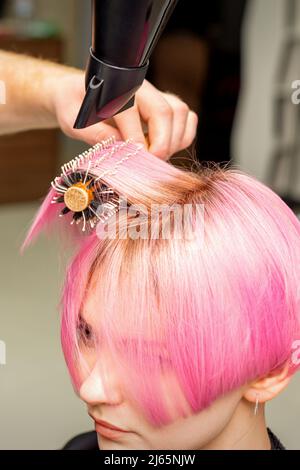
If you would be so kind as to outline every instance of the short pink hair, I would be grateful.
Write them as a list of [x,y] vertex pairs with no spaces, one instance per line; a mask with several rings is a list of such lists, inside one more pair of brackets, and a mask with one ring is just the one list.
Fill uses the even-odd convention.
[[[68,367],[76,389],[81,385],[77,367],[80,355],[76,332],[79,315],[90,287],[97,297],[99,330],[102,345],[106,345],[117,362],[121,379],[131,395],[155,424],[168,422],[168,417],[160,387],[159,372],[171,367],[193,412],[199,412],[221,396],[288,363],[292,374],[297,368],[291,360],[293,342],[300,338],[299,280],[300,276],[300,222],[287,205],[268,187],[237,169],[215,165],[207,168],[200,166],[197,172],[179,169],[141,149],[136,156],[123,164],[115,175],[109,176],[106,182],[133,203],[141,203],[148,207],[153,203],[171,204],[198,203],[204,205],[204,233],[200,238],[201,226],[193,239],[102,240],[94,233],[80,237],[77,252],[67,271],[61,302],[62,312],[62,345]],[[50,190],[25,241],[24,247],[46,226],[57,220],[57,205],[49,205],[54,191]],[[60,220],[67,232],[72,228]],[[127,149],[135,150],[135,144],[128,144]],[[109,164],[104,161],[101,171]]]

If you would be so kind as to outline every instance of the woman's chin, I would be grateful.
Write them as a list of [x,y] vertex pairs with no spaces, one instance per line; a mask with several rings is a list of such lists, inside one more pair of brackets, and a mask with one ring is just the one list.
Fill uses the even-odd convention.
[[141,443],[143,442],[136,442],[138,441],[132,442],[127,441],[129,442],[114,441],[98,434],[97,433],[98,445],[100,450],[106,451],[117,450],[146,450],[146,446]]

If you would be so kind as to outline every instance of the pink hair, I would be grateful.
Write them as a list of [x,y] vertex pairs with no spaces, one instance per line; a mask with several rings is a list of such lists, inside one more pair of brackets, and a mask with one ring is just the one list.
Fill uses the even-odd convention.
[[[100,308],[96,312],[101,343],[109,349],[119,368],[120,378],[131,395],[155,425],[169,420],[158,372],[173,370],[192,412],[198,412],[210,405],[217,398],[288,363],[292,374],[298,367],[291,362],[293,341],[300,338],[299,280],[300,276],[300,222],[286,204],[270,189],[255,179],[234,168],[200,168],[197,173],[178,169],[141,149],[137,155],[120,166],[116,174],[108,177],[107,182],[132,203],[142,203],[149,209],[153,202],[170,205],[174,204],[195,203],[204,204],[204,237],[200,239],[201,226],[193,239],[127,239],[102,240],[94,233],[81,237],[78,251],[68,268],[61,302],[62,312],[62,345],[68,367],[76,390],[81,385],[78,370],[80,352],[76,334],[79,314],[85,303],[86,296],[92,291]],[[39,212],[24,245],[28,244],[57,214],[57,207],[50,206],[51,191]],[[100,173],[112,163],[104,160]],[[135,144],[128,144],[127,149],[135,150]],[[63,221],[66,232],[71,229]]]

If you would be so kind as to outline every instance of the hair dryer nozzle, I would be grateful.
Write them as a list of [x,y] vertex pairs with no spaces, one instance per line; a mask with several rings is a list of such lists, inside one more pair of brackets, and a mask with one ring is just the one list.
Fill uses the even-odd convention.
[[73,128],[81,129],[111,117],[124,110],[131,107],[134,103],[134,97],[135,93],[142,83],[145,77],[149,64],[149,60],[142,66],[129,68],[119,67],[103,62],[95,56],[91,47],[89,61],[86,74],[86,94]]

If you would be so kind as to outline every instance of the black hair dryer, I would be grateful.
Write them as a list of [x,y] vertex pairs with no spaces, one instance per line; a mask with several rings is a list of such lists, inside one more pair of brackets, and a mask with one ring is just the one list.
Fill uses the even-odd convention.
[[149,58],[178,0],[92,0],[92,45],[86,71],[86,94],[73,128],[81,129],[109,118],[131,107],[134,103],[134,95],[143,82],[149,65]]

